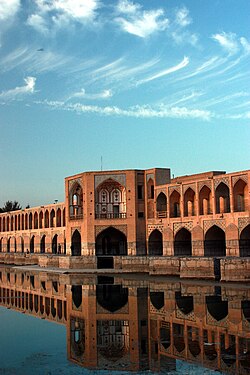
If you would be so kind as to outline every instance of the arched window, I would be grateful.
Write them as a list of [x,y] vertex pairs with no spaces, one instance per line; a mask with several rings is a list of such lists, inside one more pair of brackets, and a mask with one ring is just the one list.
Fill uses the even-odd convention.
[[175,190],[171,193],[170,198],[170,217],[180,217],[180,194]]
[[49,213],[47,209],[45,212],[45,228],[49,228]]
[[32,229],[33,221],[33,216],[31,212],[30,211],[29,218],[29,229]]
[[39,227],[40,229],[43,228],[43,214],[42,210],[39,214]]
[[212,213],[211,193],[211,192],[210,188],[205,185],[204,185],[200,191],[199,196],[199,211],[200,215],[207,215]]
[[61,210],[62,209],[58,208],[56,214],[56,225],[57,227],[61,227]]
[[36,211],[34,214],[34,229],[38,229],[38,214]]
[[55,227],[55,211],[53,208],[50,213],[50,227]]
[[79,183],[75,183],[70,191],[70,202],[69,207],[70,219],[79,219],[83,217],[83,193],[82,188]]
[[167,217],[167,200],[166,195],[162,192],[157,196],[156,203],[157,217],[159,218],[163,218]]
[[239,179],[234,186],[233,190],[234,202],[234,211],[237,212],[241,212],[245,211],[245,207],[246,207],[245,201],[247,196],[247,184],[241,179]]
[[230,200],[229,189],[227,185],[225,183],[221,182],[217,187],[215,192],[216,198],[216,213],[226,213],[230,212]]
[[121,218],[126,217],[126,199],[125,188],[117,181],[111,178],[109,178],[104,181],[96,188],[95,195],[95,214],[96,218],[104,219]]
[[102,204],[109,203],[109,194],[107,190],[103,189],[102,189],[99,194],[100,196],[100,200]]
[[185,193],[184,196],[184,216],[191,216],[195,215],[195,192],[190,188],[188,188]]

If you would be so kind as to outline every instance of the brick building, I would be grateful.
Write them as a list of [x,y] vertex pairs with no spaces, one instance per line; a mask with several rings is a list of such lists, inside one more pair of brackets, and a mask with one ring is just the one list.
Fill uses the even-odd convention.
[[166,266],[166,259],[171,258],[173,267],[176,260],[179,265],[179,258],[193,258],[200,257],[213,258],[250,257],[250,170],[231,173],[218,171],[178,177],[171,179],[170,169],[156,168],[148,170],[129,170],[86,172],[65,178],[65,203],[59,203],[0,214],[0,245],[1,259],[28,253],[36,255],[57,254],[55,266],[66,267],[70,258],[79,257],[78,261],[79,267],[117,268],[124,269],[125,264],[129,267],[129,258],[133,264],[136,258],[139,266],[148,268],[151,261],[152,269],[158,268],[157,264]]

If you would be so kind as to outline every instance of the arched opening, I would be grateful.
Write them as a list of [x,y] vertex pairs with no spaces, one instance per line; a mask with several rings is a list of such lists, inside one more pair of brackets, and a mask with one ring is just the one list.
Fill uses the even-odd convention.
[[49,228],[49,213],[47,209],[45,212],[45,228]]
[[158,310],[160,310],[163,306],[164,308],[164,292],[150,292],[150,300],[154,307]]
[[56,214],[56,225],[57,227],[61,227],[61,210],[62,209],[58,208]]
[[225,318],[228,314],[228,301],[223,301],[221,298],[221,296],[215,296],[206,296],[206,303],[207,309],[212,317],[216,320],[219,321]]
[[11,239],[10,237],[7,241],[7,251],[9,254],[10,250],[10,247]]
[[35,212],[34,217],[34,229],[38,229],[38,214],[39,213]]
[[76,182],[70,191],[69,206],[69,214],[71,219],[81,219],[83,216],[83,192],[82,188],[80,184]]
[[184,326],[182,324],[178,324],[174,323],[173,325],[173,329],[174,345],[176,349],[179,353],[183,352],[185,348],[184,330]]
[[3,250],[3,238],[0,238],[0,252],[4,251]]
[[190,188],[188,188],[185,193],[184,196],[184,216],[191,216],[195,215],[195,192]]
[[230,195],[228,186],[225,183],[221,182],[216,189],[215,193],[216,201],[216,213],[229,213],[230,211]]
[[45,243],[46,237],[47,236],[43,235],[40,242],[40,251],[41,253],[45,253]]
[[120,285],[97,285],[96,288],[96,296],[98,304],[101,306],[106,310],[110,312],[114,312],[121,309],[123,307],[128,303],[128,288],[124,288]]
[[10,231],[10,219],[8,215],[6,223],[7,226],[6,230],[9,231]]
[[32,229],[33,227],[33,216],[31,212],[29,215],[29,229]]
[[157,197],[156,203],[157,217],[159,218],[163,218],[167,217],[167,200],[166,196],[162,191]]
[[201,350],[199,340],[199,329],[196,327],[189,326],[188,328],[187,326],[188,342],[188,348],[193,357],[197,357],[200,354]]
[[211,196],[211,192],[210,188],[205,185],[202,188],[200,191],[199,196],[199,211],[200,215],[207,215],[212,213],[212,207]]
[[43,228],[43,214],[42,210],[39,214],[39,227],[40,229]]
[[50,213],[50,226],[51,228],[55,227],[55,211],[53,208]]
[[247,196],[247,184],[241,179],[239,179],[234,186],[233,190],[234,202],[234,211],[237,212],[241,212],[245,211],[246,203],[245,201]]
[[127,240],[125,235],[120,231],[115,228],[111,227],[110,227],[99,233],[96,239],[96,254],[97,256],[106,255],[127,255]]
[[99,185],[98,186],[95,191],[95,217],[99,219],[126,218],[126,190],[124,186],[123,186],[117,181],[111,178],[108,178]]
[[78,230],[75,230],[72,236],[71,241],[71,255],[74,256],[81,256],[81,235]]
[[250,257],[250,224],[248,224],[242,231],[240,235],[239,245],[240,249],[240,256],[243,257]]
[[11,216],[11,226],[10,230],[13,231],[14,229],[14,218],[15,217]]
[[212,257],[217,256],[226,256],[226,249],[225,232],[220,228],[218,226],[214,225],[206,232],[204,244],[204,255],[209,257],[212,256]]
[[176,234],[174,240],[174,255],[177,256],[192,256],[192,248],[191,233],[185,228],[181,228]]
[[58,236],[57,234],[53,236],[52,243],[52,252],[53,254],[57,254],[58,242]]
[[154,256],[159,256],[163,255],[163,240],[162,233],[158,230],[156,229],[151,232],[151,233],[148,240],[148,254]]
[[152,178],[148,178],[150,179],[147,182],[147,217],[150,218],[154,218],[154,181]]
[[170,198],[170,217],[180,217],[180,195],[175,189],[171,194],[169,200]]
[[36,237],[32,236],[30,240],[30,253],[34,253],[34,238]]
[[[243,300],[242,302],[241,300],[241,304],[242,312],[244,317],[248,322],[249,324],[250,322],[250,300]],[[250,351],[250,348],[249,349]]]

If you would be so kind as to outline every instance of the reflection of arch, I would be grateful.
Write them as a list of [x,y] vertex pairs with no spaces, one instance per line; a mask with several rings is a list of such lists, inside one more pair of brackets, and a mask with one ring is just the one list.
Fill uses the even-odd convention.
[[124,288],[120,285],[97,285],[96,288],[96,295],[97,301],[99,304],[101,306],[106,310],[110,312],[114,312],[121,309],[123,307],[128,303],[128,288]]
[[191,354],[195,357],[196,357],[200,354],[201,350],[199,340],[199,329],[196,327],[187,327],[188,333],[188,348]]
[[234,203],[234,211],[236,212],[240,212],[245,211],[246,203],[245,201],[247,196],[247,184],[241,179],[239,179],[235,184],[233,189]]
[[100,233],[98,235],[96,238],[96,255],[127,255],[127,239],[125,235],[120,231],[113,227],[108,227]]
[[243,300],[245,301],[241,301],[241,306],[243,314],[246,320],[250,323],[250,300]]
[[165,348],[164,349],[170,348],[169,347],[171,343],[171,339],[170,328],[169,324],[160,328],[160,341],[161,345]]
[[227,317],[228,313],[228,301],[222,301],[221,296],[206,296],[206,303],[207,309],[212,317],[216,320],[219,321]]
[[185,349],[184,331],[184,326],[180,324],[175,324],[174,322],[173,327],[174,345],[177,351],[180,353]]
[[189,187],[186,191],[184,195],[184,216],[191,216],[195,215],[195,192]]
[[76,308],[79,309],[82,303],[82,285],[72,285],[71,289],[72,293],[72,300]]
[[85,321],[79,318],[70,317],[70,337],[71,351],[71,355],[73,359],[78,359],[79,361],[79,357],[83,355],[85,351]]
[[228,186],[225,183],[221,182],[217,187],[215,192],[216,202],[216,213],[226,213],[230,212],[230,195]]
[[158,256],[164,255],[163,254],[163,242],[162,233],[157,229],[156,229],[151,232],[151,233],[148,240],[148,251],[149,255]]
[[176,233],[174,241],[174,255],[177,256],[191,256],[192,254],[192,249],[191,234],[186,228],[182,228]]
[[180,195],[175,189],[171,194],[169,200],[170,198],[170,217],[180,217]]
[[213,225],[206,233],[205,237],[204,246],[204,255],[207,256],[226,256],[226,250],[225,233],[222,229],[215,225]]
[[71,255],[74,256],[80,256],[81,254],[81,235],[78,230],[75,230],[72,236],[71,243]]
[[186,315],[190,314],[193,310],[194,309],[193,296],[182,296],[180,292],[176,292],[175,295],[175,297],[176,303],[181,312]]
[[243,229],[240,235],[239,243],[240,255],[242,257],[250,257],[250,224]]
[[154,307],[158,310],[160,310],[163,306],[164,308],[164,292],[150,292],[150,300]]
[[40,242],[40,251],[41,253],[45,253],[45,241],[46,237],[47,236],[43,235]]

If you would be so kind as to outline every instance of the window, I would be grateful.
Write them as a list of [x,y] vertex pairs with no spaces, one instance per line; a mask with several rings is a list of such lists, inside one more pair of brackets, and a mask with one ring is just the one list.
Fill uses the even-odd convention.
[[137,195],[138,199],[143,199],[143,185],[138,185],[137,188]]

